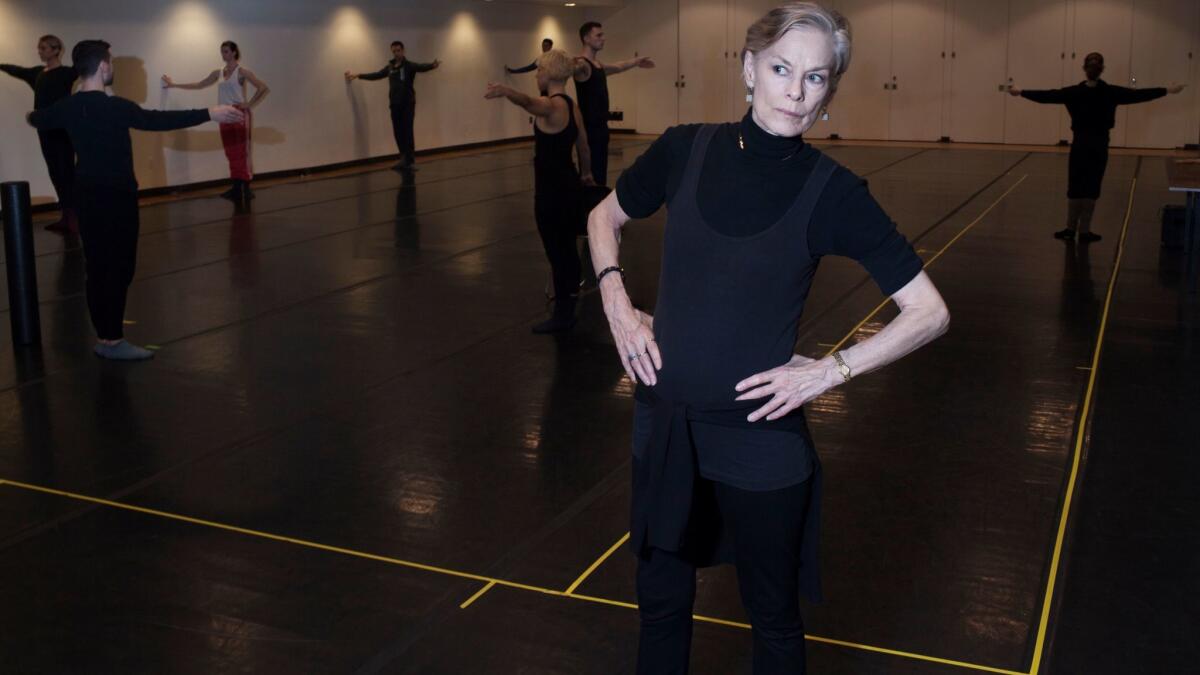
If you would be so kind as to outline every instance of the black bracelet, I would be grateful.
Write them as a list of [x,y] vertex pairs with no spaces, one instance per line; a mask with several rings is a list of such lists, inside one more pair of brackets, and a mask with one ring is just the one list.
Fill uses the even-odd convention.
[[618,272],[624,281],[625,276],[623,268],[616,266],[610,266],[600,271],[596,277],[598,287],[604,276],[612,272]]

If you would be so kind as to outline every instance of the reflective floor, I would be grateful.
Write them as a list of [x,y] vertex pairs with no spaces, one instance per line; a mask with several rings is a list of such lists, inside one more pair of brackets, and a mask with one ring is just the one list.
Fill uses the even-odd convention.
[[[544,317],[548,272],[533,223],[530,147],[424,160],[415,175],[381,171],[262,188],[246,211],[213,196],[147,206],[127,317],[129,338],[160,349],[152,363],[117,364],[92,357],[78,240],[37,232],[43,350],[18,351],[0,334],[0,594],[0,669],[7,673],[632,673],[637,633],[632,557],[618,545],[627,529],[631,397],[595,293],[585,295],[576,331],[557,338],[530,335],[529,326]],[[1159,246],[1159,209],[1183,200],[1167,192],[1161,157],[1112,156],[1095,221],[1104,241],[1081,247],[1050,238],[1065,216],[1066,155],[983,149],[825,146],[829,155],[869,179],[871,190],[918,249],[954,315],[950,332],[930,347],[811,403],[808,416],[827,472],[822,545],[826,602],[805,608],[811,673],[1188,673],[1200,654],[1198,455],[1190,418],[1200,400],[1200,337],[1196,297],[1181,292],[1182,257]],[[811,356],[877,331],[895,312],[856,263],[830,258],[820,267],[796,349]],[[750,673],[750,638],[731,569],[701,574],[692,673]],[[628,226],[621,255],[635,303],[653,307],[664,214]],[[649,139],[617,136],[610,161],[617,171],[642,153]]]

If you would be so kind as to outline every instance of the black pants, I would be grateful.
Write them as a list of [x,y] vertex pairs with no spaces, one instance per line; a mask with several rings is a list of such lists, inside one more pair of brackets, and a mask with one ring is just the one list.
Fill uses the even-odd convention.
[[[752,626],[754,675],[805,673],[805,637],[799,605],[800,544],[810,487],[809,481],[791,487],[763,492],[746,491],[717,482],[712,483],[721,519],[733,538],[740,595]],[[670,675],[687,673],[690,650],[693,606],[696,589],[695,566],[680,555],[653,548],[638,557],[637,588],[641,625],[637,672],[641,675]]]
[[1072,142],[1069,156],[1068,199],[1098,199],[1107,164],[1109,140],[1106,132],[1103,136],[1076,134]]
[[105,340],[114,340],[123,338],[123,323],[127,291],[134,275],[139,229],[139,212],[136,192],[101,186],[77,185],[76,190],[79,225],[86,262],[86,293],[90,315],[98,337]]
[[415,110],[415,103],[395,105],[390,108],[394,138],[402,160],[412,160],[415,150],[414,128]]
[[554,289],[556,314],[573,308],[573,297],[578,293],[581,271],[581,264],[576,246],[577,225],[575,221],[578,208],[576,195],[565,187],[560,190],[535,194],[535,219],[544,250],[551,267]]
[[47,166],[49,176],[57,194],[59,203],[62,208],[70,208],[74,205],[73,196],[75,157],[73,146],[67,133],[63,130],[38,130],[38,135],[43,156]]
[[593,178],[598,185],[608,185],[607,177],[608,159],[609,133],[607,125],[599,126],[587,127],[586,132],[591,158],[591,165]]

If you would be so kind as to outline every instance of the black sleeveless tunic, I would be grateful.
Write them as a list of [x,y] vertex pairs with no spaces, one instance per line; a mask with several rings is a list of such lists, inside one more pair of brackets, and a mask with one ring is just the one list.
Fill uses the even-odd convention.
[[670,201],[654,326],[655,338],[665,357],[656,387],[638,386],[637,402],[652,409],[649,439],[635,471],[630,545],[637,553],[649,546],[669,551],[710,550],[713,557],[697,563],[731,562],[720,532],[710,533],[717,542],[686,542],[697,467],[696,446],[701,425],[740,429],[751,435],[762,431],[795,433],[811,454],[812,483],[801,551],[801,584],[807,596],[816,599],[820,595],[816,561],[821,475],[801,409],[776,421],[746,422],[746,416],[765,401],[736,402],[735,384],[746,377],[787,363],[792,356],[797,328],[816,269],[816,258],[809,252],[807,232],[812,213],[837,164],[821,154],[808,180],[787,212],[775,223],[755,235],[735,237],[722,234],[704,220],[697,203],[700,176],[708,145],[718,127],[708,124],[697,134],[680,187]]
[[550,98],[560,97],[567,103],[568,115],[568,124],[562,131],[552,134],[544,132],[534,124],[535,146],[534,168],[535,172],[535,196],[542,198],[557,195],[566,198],[567,194],[577,189],[580,181],[579,174],[572,159],[572,155],[579,133],[575,120],[573,99],[564,94],[556,94]]
[[588,59],[592,72],[588,80],[584,82],[575,81],[583,123],[588,130],[607,127],[609,110],[609,96],[606,73],[598,64]]

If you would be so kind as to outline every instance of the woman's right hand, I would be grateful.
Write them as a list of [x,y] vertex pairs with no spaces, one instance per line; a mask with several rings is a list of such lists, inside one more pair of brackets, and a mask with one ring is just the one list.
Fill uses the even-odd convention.
[[358,76],[350,71],[345,71],[344,76],[345,80],[348,82],[352,81],[358,78]]
[[633,307],[627,298],[622,308],[611,311],[606,307],[606,313],[619,357],[627,374],[631,380],[652,386],[657,383],[657,371],[662,368],[662,358],[653,334],[653,317]]
[[161,79],[163,84],[162,83],[163,88],[170,88],[174,86],[173,80],[168,76],[164,74]]

